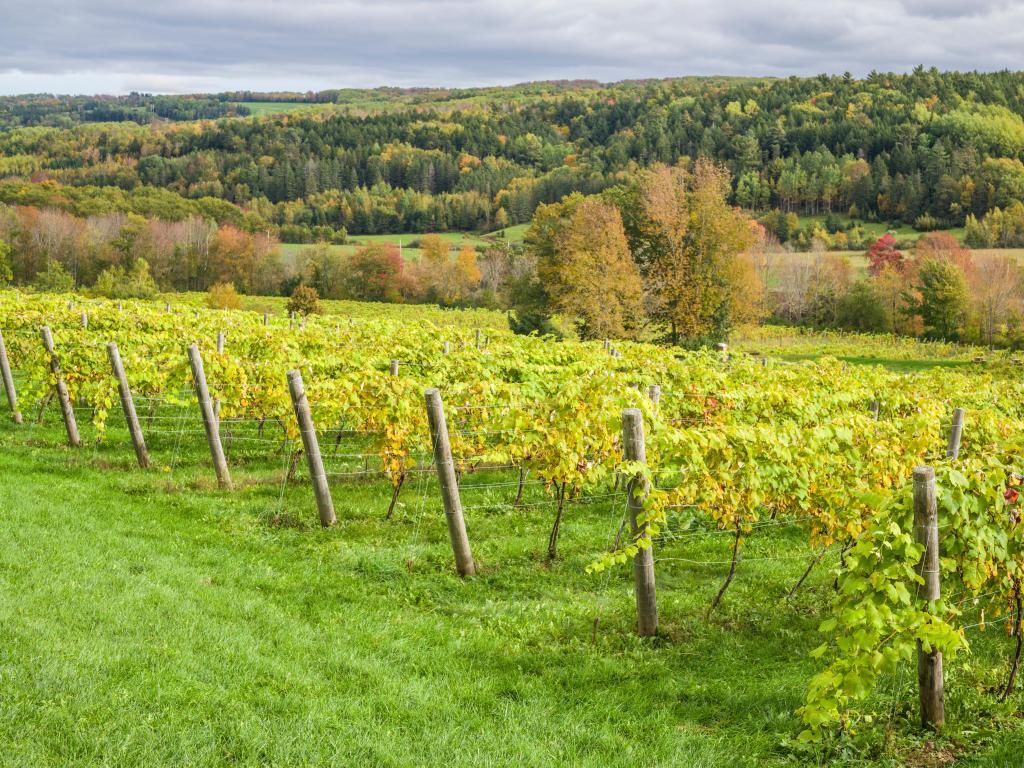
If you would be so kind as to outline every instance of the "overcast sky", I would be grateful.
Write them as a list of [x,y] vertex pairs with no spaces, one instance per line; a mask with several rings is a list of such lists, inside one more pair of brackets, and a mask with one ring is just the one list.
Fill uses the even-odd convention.
[[1024,67],[1024,0],[647,0],[153,0],[0,0],[0,93],[53,92],[59,93],[208,92],[237,89],[298,90],[386,85],[447,86],[506,84],[542,79],[583,78],[604,80],[698,74],[776,75],[909,70],[919,63],[944,69],[992,70]]

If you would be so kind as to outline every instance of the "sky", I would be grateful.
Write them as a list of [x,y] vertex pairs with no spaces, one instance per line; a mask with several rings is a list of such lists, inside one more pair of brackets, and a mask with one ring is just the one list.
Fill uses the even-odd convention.
[[950,70],[1021,69],[1024,46],[1024,0],[645,0],[221,0],[0,0],[0,93],[189,93],[234,90],[317,90],[336,87],[497,85],[547,79],[619,79],[711,74],[774,76],[909,70],[919,64]]

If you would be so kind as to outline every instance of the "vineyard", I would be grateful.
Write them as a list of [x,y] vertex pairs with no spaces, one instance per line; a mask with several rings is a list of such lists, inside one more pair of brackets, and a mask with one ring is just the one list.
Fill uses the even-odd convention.
[[[358,312],[291,318],[279,312],[213,311],[192,302],[112,302],[9,292],[0,294],[0,360],[11,418],[0,429],[5,479],[52,474],[55,495],[64,492],[60,472],[96,486],[80,492],[84,508],[105,503],[118,531],[129,511],[166,503],[159,525],[189,526],[185,542],[214,536],[265,563],[244,573],[308,571],[286,594],[328,627],[332,646],[364,649],[332,655],[322,670],[281,666],[252,682],[250,718],[281,718],[282,733],[305,733],[323,711],[295,715],[303,696],[315,701],[338,664],[371,687],[389,662],[407,670],[384,712],[352,704],[364,691],[333,692],[342,718],[364,718],[395,739],[424,738],[422,731],[392,732],[389,720],[427,705],[432,682],[465,707],[441,706],[459,739],[479,738],[478,747],[453,758],[443,743],[402,755],[389,741],[291,745],[270,753],[253,731],[217,732],[204,764],[301,764],[340,750],[373,763],[779,765],[896,763],[1006,765],[1020,736],[1022,619],[1024,389],[1018,360],[940,344],[925,352],[939,364],[908,372],[847,364],[833,356],[794,362],[808,345],[769,335],[733,349],[694,352],[626,342],[558,342],[515,335],[471,316],[387,316],[364,304]],[[13,527],[0,554],[1,624],[44,622],[17,600],[21,588],[39,601]],[[72,538],[94,537],[112,552],[120,545],[69,505],[26,516],[32,498],[12,480],[5,508],[32,531],[46,518]],[[917,351],[856,336],[836,339],[832,354],[908,358]],[[79,757],[174,762],[175,753],[157,737],[117,753],[112,735],[105,753]],[[29,729],[27,711],[44,705],[29,692],[0,708],[4,719]],[[409,645],[428,626],[450,668],[441,670]],[[12,759],[57,764],[76,748],[73,738]],[[47,681],[27,682],[11,651],[0,654],[0,677],[38,691]],[[496,718],[538,748],[529,760],[492,730]],[[132,565],[96,554],[91,563],[114,572],[132,592]],[[223,604],[213,616],[191,613],[188,621],[229,629]],[[157,718],[143,729],[167,739],[181,723]],[[94,722],[110,690],[81,707],[82,722]],[[30,631],[7,629],[0,645],[22,648]],[[141,572],[143,595],[168,600]],[[275,584],[267,574],[256,576],[264,600]],[[277,638],[286,655],[304,640]],[[542,680],[563,697],[544,698]],[[51,729],[78,727],[44,718]]]

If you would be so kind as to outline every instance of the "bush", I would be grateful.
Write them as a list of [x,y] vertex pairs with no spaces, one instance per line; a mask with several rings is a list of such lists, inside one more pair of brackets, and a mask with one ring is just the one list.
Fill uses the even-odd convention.
[[158,288],[150,273],[148,263],[143,259],[138,259],[129,272],[119,266],[109,267],[101,272],[93,287],[92,292],[97,295],[114,299],[151,299],[158,293]]
[[847,293],[838,300],[835,310],[836,314],[835,323],[839,328],[862,332],[880,332],[886,329],[886,314],[881,300],[871,285],[865,281],[859,281],[852,286]]
[[11,249],[10,245],[0,239],[0,286],[4,286],[10,283],[13,278],[13,275],[10,263],[10,259]]
[[241,298],[232,283],[216,283],[210,287],[206,302],[208,307],[212,309],[233,310],[241,309],[242,305]]
[[321,313],[322,309],[319,302],[319,296],[315,288],[305,285],[299,285],[294,291],[287,304],[287,312],[304,315],[317,314]]
[[57,260],[49,260],[45,270],[37,274],[32,284],[38,291],[53,293],[67,293],[74,290],[74,279]]
[[912,227],[917,231],[928,232],[939,229],[940,223],[937,218],[928,213],[924,213],[916,218]]

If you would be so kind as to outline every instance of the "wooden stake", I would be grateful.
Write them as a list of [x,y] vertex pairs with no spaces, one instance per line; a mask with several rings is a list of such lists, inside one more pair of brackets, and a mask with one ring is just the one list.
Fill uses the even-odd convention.
[[150,463],[148,453],[130,389],[116,342],[109,342],[107,346],[108,354],[114,375],[117,379],[122,406],[137,459],[140,468],[145,469],[149,467]]
[[336,518],[328,481],[324,468],[321,453],[300,371],[292,370],[287,375],[289,389],[302,440],[322,527],[328,527],[336,523]]
[[89,324],[87,312],[83,310],[81,314],[81,325],[83,329],[87,329]]
[[55,379],[55,386],[62,410],[64,420],[69,443],[73,447],[80,447],[81,442],[73,407],[61,371],[59,361],[55,353],[53,338],[49,327],[42,327],[41,332],[44,346],[50,357],[50,367]]
[[197,345],[193,344],[189,347],[188,352],[194,383],[210,451],[220,488],[229,490],[233,487],[219,434],[219,426],[213,411],[201,356]]
[[661,390],[660,386],[656,384],[651,384],[648,389],[648,394],[649,398],[655,406],[659,405],[660,401]]
[[425,398],[428,418],[434,450],[435,464],[441,490],[450,539],[458,573],[463,576],[475,576],[475,569],[464,521],[460,496],[441,397],[438,389],[432,388],[425,391]]
[[[926,547],[920,565],[920,573],[924,582],[920,589],[920,596],[927,601],[939,600],[940,594],[939,548],[935,477],[933,467],[921,466],[913,469],[913,491],[915,534],[916,541]],[[934,648],[926,653],[918,640],[917,647],[919,694],[922,727],[942,728],[944,722],[944,691],[942,653]]]
[[450,342],[446,341],[443,344],[442,350],[443,354],[448,355],[450,352]]
[[16,391],[2,332],[0,332],[0,372],[7,398],[12,414],[13,421],[17,424],[23,424],[23,418],[18,408]]
[[[633,560],[638,622],[637,626],[638,636],[645,637],[657,635],[658,625],[653,548],[647,522],[638,522],[644,511],[644,502],[649,492],[649,482],[640,474],[628,479],[626,487],[628,512],[632,534],[640,547]],[[622,416],[624,456],[627,461],[646,463],[646,452],[642,414],[638,408],[624,409]]]
[[966,409],[960,408],[956,408],[953,413],[951,428],[948,440],[946,458],[958,459],[963,428],[963,420]]
[[399,360],[393,359],[390,362],[390,375],[393,377],[397,377],[399,372]]
[[872,414],[875,421],[879,421],[880,407],[880,403],[876,400],[872,400],[869,404],[869,408]]

